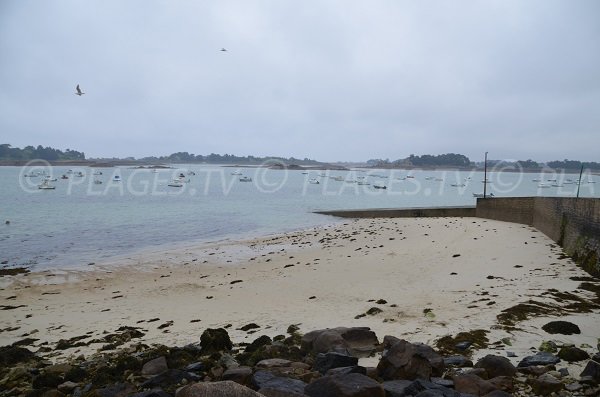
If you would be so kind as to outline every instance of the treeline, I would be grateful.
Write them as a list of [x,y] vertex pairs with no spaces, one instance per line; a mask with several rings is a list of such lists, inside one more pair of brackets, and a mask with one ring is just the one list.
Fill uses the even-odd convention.
[[228,164],[261,164],[268,161],[279,161],[290,164],[301,164],[305,165],[314,164],[320,164],[317,161],[306,158],[302,159],[277,157],[238,156],[230,154],[225,154],[223,155],[212,153],[208,155],[194,155],[193,153],[183,152],[177,152],[168,156],[154,157],[152,156],[139,159],[144,162],[158,162],[181,163],[205,163]]
[[434,155],[426,155],[416,156],[412,153],[408,158],[400,159],[394,161],[377,159],[369,160],[366,164],[377,167],[401,167],[405,166],[424,167],[448,166],[455,167],[468,167],[472,165],[472,163],[468,157],[461,154],[447,153],[448,154]]
[[[469,167],[482,166],[483,162],[473,163],[468,157],[461,154],[449,153],[438,155],[426,155],[416,156],[412,154],[407,158],[391,161],[388,159],[374,159],[367,161],[368,165],[375,167],[391,168],[396,167]],[[583,169],[600,170],[600,163],[596,162],[584,162],[566,159],[561,161],[558,160],[542,163],[529,159],[527,160],[508,161],[502,160],[488,160],[488,167],[497,165],[510,166],[522,169],[539,169],[546,168],[572,170],[580,170],[583,165]]]
[[68,149],[64,152],[60,150],[49,147],[43,147],[39,144],[37,147],[31,146],[27,146],[22,149],[18,148],[14,148],[9,144],[0,144],[0,160],[31,160],[40,159],[49,161],[64,160],[85,160],[85,153]]

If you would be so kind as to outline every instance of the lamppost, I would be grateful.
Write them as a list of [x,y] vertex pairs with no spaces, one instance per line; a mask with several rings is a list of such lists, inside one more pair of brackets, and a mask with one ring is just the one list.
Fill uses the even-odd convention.
[[584,164],[582,163],[580,172],[578,182],[577,189],[577,193],[576,198],[579,198],[580,188],[582,176],[584,168]]
[[484,190],[483,197],[485,200],[486,196],[487,180],[487,158],[488,152],[485,152],[484,167],[484,181],[483,179],[484,186]]

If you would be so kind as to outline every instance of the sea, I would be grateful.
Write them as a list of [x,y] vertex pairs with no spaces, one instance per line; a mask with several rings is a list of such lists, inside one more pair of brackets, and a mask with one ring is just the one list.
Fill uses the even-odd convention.
[[[214,165],[182,164],[158,170],[123,167],[100,168],[51,166],[43,161],[23,167],[0,166],[0,267],[26,267],[32,270],[63,269],[80,269],[90,263],[107,262],[113,258],[150,249],[155,251],[182,243],[189,244],[241,240],[339,222],[333,217],[316,214],[318,210],[383,208],[402,208],[476,205],[474,194],[488,193],[497,197],[514,196],[551,196],[574,197],[579,193],[579,197],[600,197],[600,177],[584,173],[578,185],[579,174],[555,173],[532,174],[492,168],[487,174],[488,183],[484,183],[484,173],[473,171],[453,171],[354,169],[347,171],[299,170],[260,168],[242,168]],[[48,183],[55,189],[38,189],[44,177],[58,178]],[[245,176],[252,181],[241,181]]]

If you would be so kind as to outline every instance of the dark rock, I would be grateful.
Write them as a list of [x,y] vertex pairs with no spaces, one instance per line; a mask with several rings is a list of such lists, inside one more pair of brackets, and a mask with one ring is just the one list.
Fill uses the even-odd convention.
[[0,348],[0,365],[5,366],[11,366],[19,363],[28,361],[34,357],[34,353],[27,349],[22,347],[12,346],[4,346]]
[[559,334],[566,335],[579,334],[581,333],[580,329],[577,325],[567,321],[552,321],[542,326],[542,329],[548,333],[553,334]]
[[204,364],[201,362],[195,362],[189,364],[185,367],[185,371],[195,372],[199,372],[204,370],[205,368]]
[[506,358],[504,357],[492,355],[487,355],[478,361],[475,365],[476,368],[481,368],[485,369],[488,375],[488,378],[493,378],[499,376],[509,376],[511,377],[515,375],[517,371],[516,367]]
[[518,367],[524,367],[535,366],[539,365],[544,366],[559,363],[561,359],[557,357],[550,353],[544,352],[539,352],[532,356],[528,356],[523,359],[518,365]]
[[528,382],[531,386],[534,393],[539,395],[546,396],[559,391],[563,389],[563,385],[559,380],[552,376],[548,374],[543,374],[538,377],[534,379],[530,379]]
[[497,389],[505,391],[510,392],[514,391],[514,378],[510,376],[497,376],[488,380],[490,381],[489,382],[497,388]]
[[413,383],[413,381],[407,380],[394,380],[390,381],[386,381],[382,383],[385,392],[387,397],[406,397],[407,395],[405,392],[408,387]]
[[484,395],[483,397],[511,397],[514,395],[507,392],[500,390],[495,390],[491,392]]
[[245,331],[247,331],[260,328],[260,326],[254,323],[250,323],[238,329],[240,330]]
[[160,357],[156,358],[145,363],[142,368],[141,373],[144,376],[151,377],[159,374],[168,370],[167,362],[165,356]]
[[78,384],[74,382],[68,381],[63,383],[62,383],[57,386],[57,389],[63,393],[69,394],[71,392],[77,387],[78,387]]
[[544,366],[538,365],[533,365],[535,366],[519,367],[518,366],[518,371],[525,374],[530,375],[536,376],[536,377],[545,373],[556,370],[556,369],[555,365],[548,365]]
[[176,393],[176,397],[264,397],[264,396],[244,386],[231,381],[224,381],[220,382],[207,382],[197,383],[183,387]]
[[252,375],[252,379],[251,380],[252,384],[256,389],[260,389],[261,388],[270,380],[271,380],[277,376],[273,373],[269,371],[262,370],[258,370]]
[[497,389],[493,384],[475,375],[469,374],[461,374],[453,377],[455,390],[460,393],[471,394],[477,396],[482,396],[491,392]]
[[455,348],[459,350],[465,350],[469,348],[472,344],[472,342],[468,341],[463,341],[455,344]]
[[50,388],[55,388],[59,385],[64,382],[64,378],[59,375],[54,373],[43,373],[33,378],[32,384],[35,389]]
[[359,373],[364,375],[368,375],[367,373],[367,369],[364,367],[356,365],[353,366],[333,368],[327,371],[326,374],[328,376],[339,375],[353,373]]
[[304,393],[311,397],[385,397],[385,392],[382,386],[377,382],[367,376],[355,373],[349,374],[323,377],[316,380],[305,387]]
[[300,380],[283,377],[274,377],[263,383],[258,392],[265,395],[284,395],[281,393],[289,393],[290,396],[295,395],[304,395],[304,391],[306,386],[306,383]]
[[353,327],[351,328],[341,327],[336,328],[312,331],[304,335],[301,339],[301,350],[305,353],[311,352],[316,354],[334,351],[345,353],[358,357],[367,356],[376,349],[379,342],[374,332],[367,327]]
[[586,360],[590,358],[587,352],[579,348],[572,346],[566,346],[561,348],[557,355],[560,358],[568,362],[576,362]]
[[136,392],[135,388],[132,384],[126,383],[116,383],[116,384],[102,388],[94,390],[88,394],[86,394],[86,397],[125,397],[130,395]]
[[431,382],[419,379],[413,381],[405,380],[384,381],[383,386],[387,397],[406,397],[420,395],[420,393],[430,393],[431,395],[447,397],[459,397],[459,393],[447,387]]
[[600,352],[594,354],[591,359],[599,363],[600,363]]
[[85,379],[87,375],[87,371],[81,367],[73,366],[65,375],[64,377],[66,381],[79,382]]
[[580,377],[589,377],[593,379],[596,383],[600,383],[600,363],[593,361],[589,360],[587,364],[583,371],[580,375]]
[[229,380],[244,385],[249,385],[252,374],[252,368],[244,366],[237,367],[228,369],[224,372],[222,376],[222,380]]
[[217,352],[222,351],[229,351],[232,349],[233,345],[226,330],[222,328],[212,329],[208,328],[201,334],[200,342],[203,354],[208,354]]
[[427,380],[432,376],[441,376],[444,369],[444,363],[443,358],[430,347],[424,344],[412,344],[404,340],[395,340],[390,338],[388,340],[391,345],[389,349],[384,352],[377,368],[379,375],[385,380],[404,379],[413,380],[418,378]]
[[184,378],[188,381],[197,381],[201,379],[200,377],[194,374],[180,370],[175,369],[171,369],[162,373],[151,378],[145,382],[140,385],[144,388],[148,388],[161,387],[165,388],[172,385],[178,385]]
[[160,389],[153,389],[155,390],[146,391],[134,394],[129,396],[130,397],[172,397],[170,394]]
[[473,362],[471,360],[464,356],[460,355],[454,355],[452,356],[444,357],[444,363],[446,366],[450,366],[462,368],[467,367],[471,367],[473,366]]
[[316,356],[315,361],[313,368],[322,374],[325,374],[329,370],[333,368],[353,366],[358,364],[358,358],[338,353],[332,352],[326,353],[320,353]]
[[259,394],[266,397],[308,397],[303,393],[299,393],[292,391],[275,389],[271,388],[267,388],[261,389],[259,390]]
[[246,346],[245,351],[250,353],[255,351],[259,349],[259,348],[263,346],[269,345],[273,342],[272,341],[270,337],[266,335],[262,335],[251,343],[250,345]]

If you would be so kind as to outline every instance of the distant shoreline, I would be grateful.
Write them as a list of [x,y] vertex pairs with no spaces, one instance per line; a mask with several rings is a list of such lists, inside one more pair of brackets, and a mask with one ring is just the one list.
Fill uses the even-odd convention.
[[[230,168],[265,168],[295,170],[323,170],[350,171],[354,169],[365,170],[382,170],[429,171],[445,171],[482,172],[485,170],[481,167],[465,167],[443,166],[418,167],[414,166],[388,167],[374,167],[359,165],[354,166],[350,165],[337,165],[324,163],[319,165],[286,164],[280,163],[275,165],[271,164],[258,163],[254,164],[231,164],[198,162],[190,163],[156,163],[133,160],[98,161],[90,160],[74,160],[52,161],[38,160],[39,163],[44,162],[54,166],[84,166],[96,168],[108,168],[122,166],[145,168],[173,168],[173,164],[182,165],[212,165]],[[580,169],[533,169],[529,168],[515,169],[503,168],[500,172],[521,172],[531,174],[546,174],[559,173],[578,174]],[[37,160],[4,160],[0,162],[0,166],[14,166],[21,167],[30,164],[35,165]],[[591,171],[590,174],[595,175],[600,175],[599,171]],[[490,172],[497,172],[492,167],[487,169]]]

